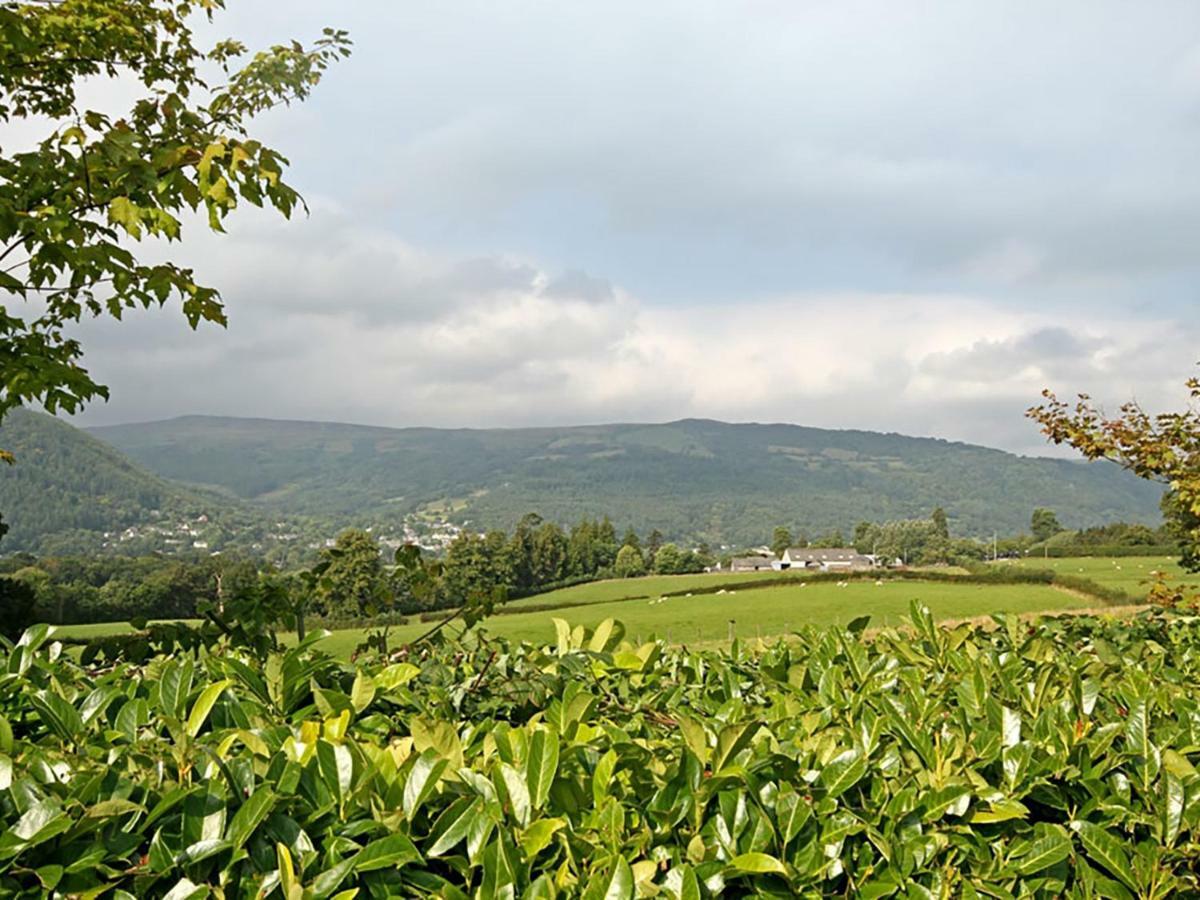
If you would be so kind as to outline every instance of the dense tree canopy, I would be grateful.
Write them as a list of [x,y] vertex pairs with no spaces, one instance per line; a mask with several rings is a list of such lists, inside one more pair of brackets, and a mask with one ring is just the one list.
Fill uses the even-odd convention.
[[[200,15],[212,16],[224,0],[61,0],[49,2],[0,2],[0,125],[45,123],[46,135],[29,148],[7,144],[0,152],[0,393],[0,413],[32,401],[50,410],[76,411],[83,402],[108,395],[82,365],[82,348],[70,330],[84,315],[121,317],[127,310],[179,301],[189,324],[226,322],[218,289],[200,283],[192,270],[169,261],[144,262],[132,246],[145,238],[179,241],[187,213],[202,211],[214,232],[241,200],[289,215],[303,201],[282,178],[287,159],[247,133],[254,115],[307,96],[332,60],[349,53],[346,34],[328,29],[309,49],[290,41],[248,57],[246,46],[232,39],[201,48],[194,28]],[[84,80],[113,79],[142,93],[130,109],[100,109],[82,105],[79,89]]]

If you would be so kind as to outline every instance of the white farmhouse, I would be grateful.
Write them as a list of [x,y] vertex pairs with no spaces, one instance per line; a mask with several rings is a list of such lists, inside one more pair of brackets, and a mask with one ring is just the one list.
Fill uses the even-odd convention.
[[875,561],[870,557],[859,553],[853,548],[805,548],[787,548],[780,559],[774,562],[773,567],[778,570],[805,569],[824,572],[835,571],[854,571],[871,569]]

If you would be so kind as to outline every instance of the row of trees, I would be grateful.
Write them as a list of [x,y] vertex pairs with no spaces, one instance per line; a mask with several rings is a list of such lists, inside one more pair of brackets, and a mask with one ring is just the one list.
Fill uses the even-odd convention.
[[610,519],[583,519],[567,532],[556,523],[545,521],[535,513],[523,517],[511,534],[497,529],[481,535],[464,532],[449,546],[443,566],[443,584],[448,601],[475,593],[504,589],[509,595],[526,595],[562,584],[614,577],[634,577],[653,572],[663,574],[678,574],[701,571],[714,560],[706,548],[683,550],[673,543],[664,543],[658,530],[652,531],[644,543],[632,528],[619,540]]
[[378,543],[370,534],[360,530],[343,531],[332,548],[322,552],[323,573],[313,596],[311,610],[333,618],[355,618],[385,610],[409,613],[459,606],[468,598],[524,596],[567,584],[614,577],[635,577],[649,573],[678,574],[702,571],[714,561],[707,548],[683,550],[654,531],[644,541],[630,528],[620,539],[610,519],[583,519],[568,530],[531,513],[521,519],[511,533],[498,529],[482,534],[463,531],[449,547],[442,561],[426,560],[419,565],[390,565],[381,555]]

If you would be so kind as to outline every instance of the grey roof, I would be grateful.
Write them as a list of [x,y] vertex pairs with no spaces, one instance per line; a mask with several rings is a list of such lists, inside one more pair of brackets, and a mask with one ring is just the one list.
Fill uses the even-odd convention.
[[735,557],[731,559],[731,566],[753,566],[768,567],[772,565],[772,560],[768,558],[759,556],[751,556],[747,557]]
[[868,558],[853,548],[806,548],[790,548],[786,551],[791,561],[821,562],[830,561],[850,561]]

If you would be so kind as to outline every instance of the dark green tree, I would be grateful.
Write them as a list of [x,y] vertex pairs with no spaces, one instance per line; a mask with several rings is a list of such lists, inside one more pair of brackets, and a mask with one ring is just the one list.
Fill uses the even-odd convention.
[[321,561],[326,564],[319,583],[318,600],[322,612],[328,616],[355,617],[378,614],[389,606],[392,596],[385,573],[378,543],[372,535],[360,529],[347,529],[337,536],[334,546],[321,551]]
[[622,547],[631,547],[641,552],[642,546],[639,538],[634,528],[629,527],[626,532],[622,540]]
[[944,509],[940,505],[933,510],[931,515],[931,519],[939,535],[945,539],[949,539],[950,535],[947,515]]
[[615,563],[615,574],[620,578],[636,577],[646,574],[646,566],[640,550],[636,547],[626,544],[618,552]]
[[675,543],[664,543],[658,550],[654,557],[653,570],[659,574],[678,574],[682,566],[683,555]]
[[655,527],[648,535],[643,555],[649,567],[653,567],[658,551],[662,547],[664,540],[662,533]]
[[1064,530],[1057,518],[1055,512],[1049,509],[1039,507],[1033,511],[1031,518],[1031,532],[1037,542],[1042,542],[1048,540],[1056,534]]
[[791,531],[785,526],[777,526],[774,530],[771,545],[771,549],[776,557],[782,557],[785,550],[793,546],[792,541],[793,540]]

